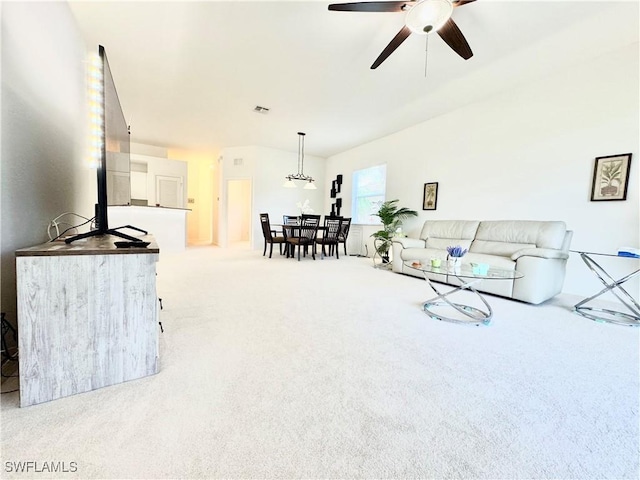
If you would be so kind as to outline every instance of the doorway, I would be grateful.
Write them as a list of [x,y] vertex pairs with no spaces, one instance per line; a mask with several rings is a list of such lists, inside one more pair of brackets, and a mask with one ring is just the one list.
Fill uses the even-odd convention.
[[251,179],[235,179],[227,181],[227,247],[250,249],[251,229]]

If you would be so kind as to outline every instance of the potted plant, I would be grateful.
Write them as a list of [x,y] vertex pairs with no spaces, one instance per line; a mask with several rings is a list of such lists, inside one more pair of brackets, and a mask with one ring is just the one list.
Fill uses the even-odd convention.
[[448,254],[447,259],[449,267],[455,268],[459,268],[461,265],[461,261],[462,257],[466,254],[468,250],[463,248],[459,246],[451,246],[447,247]]
[[382,259],[383,263],[389,263],[389,258],[388,254],[392,238],[397,229],[401,226],[404,220],[410,217],[418,215],[417,211],[403,207],[399,208],[397,205],[398,199],[387,201],[382,203],[377,213],[373,215],[380,217],[383,227],[383,229],[376,232],[371,235],[373,237],[376,250]]

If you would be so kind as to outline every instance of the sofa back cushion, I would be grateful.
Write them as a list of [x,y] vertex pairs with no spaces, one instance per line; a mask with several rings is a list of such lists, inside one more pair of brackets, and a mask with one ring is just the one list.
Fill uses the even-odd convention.
[[506,256],[510,256],[517,251],[526,248],[542,248],[561,249],[565,238],[566,226],[563,221],[484,221],[480,223],[475,238],[470,248],[471,252]]
[[421,233],[420,238],[426,241],[426,247],[429,248],[444,250],[449,246],[454,246],[459,245],[463,248],[469,249],[478,229],[479,221],[449,220],[432,220],[425,222]]

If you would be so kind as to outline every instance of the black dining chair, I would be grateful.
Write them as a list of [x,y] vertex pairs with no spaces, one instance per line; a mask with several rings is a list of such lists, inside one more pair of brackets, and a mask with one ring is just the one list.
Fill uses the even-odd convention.
[[342,221],[340,232],[338,235],[338,246],[341,242],[344,247],[344,255],[347,256],[347,249],[346,244],[348,235],[350,230],[351,218],[343,218]]
[[326,248],[328,248],[329,254],[332,255],[335,249],[336,258],[339,259],[338,242],[338,237],[341,230],[342,220],[342,216],[324,216],[324,222],[322,236],[316,239],[316,245],[321,245],[322,257],[323,259],[326,255]]
[[295,247],[298,246],[298,262],[301,258],[301,250],[304,248],[305,257],[310,246],[313,259],[315,260],[314,246],[317,236],[318,229],[320,221],[320,215],[311,215],[303,214],[300,220],[300,224],[296,226],[283,226],[286,231],[286,240],[289,247],[289,253],[292,257],[295,256]]
[[[286,226],[293,225],[299,225],[300,221],[300,216],[296,215],[283,215],[283,232],[285,239],[289,236],[294,237],[298,235],[298,231],[295,229],[286,228]],[[285,252],[288,258],[289,256],[289,242],[285,242]]]
[[271,229],[270,224],[269,217],[268,213],[261,213],[260,218],[265,244],[264,243],[263,257],[266,253],[267,245],[270,244],[270,251],[269,258],[272,258],[273,244],[275,243],[279,244],[280,254],[283,255],[282,246],[284,243],[286,246],[286,238],[283,236],[278,236],[276,231]]
[[300,221],[300,216],[288,215],[283,215],[283,224],[286,225],[298,225]]

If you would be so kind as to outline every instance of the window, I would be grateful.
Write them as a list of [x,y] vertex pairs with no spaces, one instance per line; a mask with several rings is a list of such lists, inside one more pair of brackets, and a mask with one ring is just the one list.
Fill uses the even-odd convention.
[[353,172],[352,198],[352,223],[356,224],[373,225],[381,224],[379,217],[374,215],[385,200],[386,178],[386,165],[380,165]]

